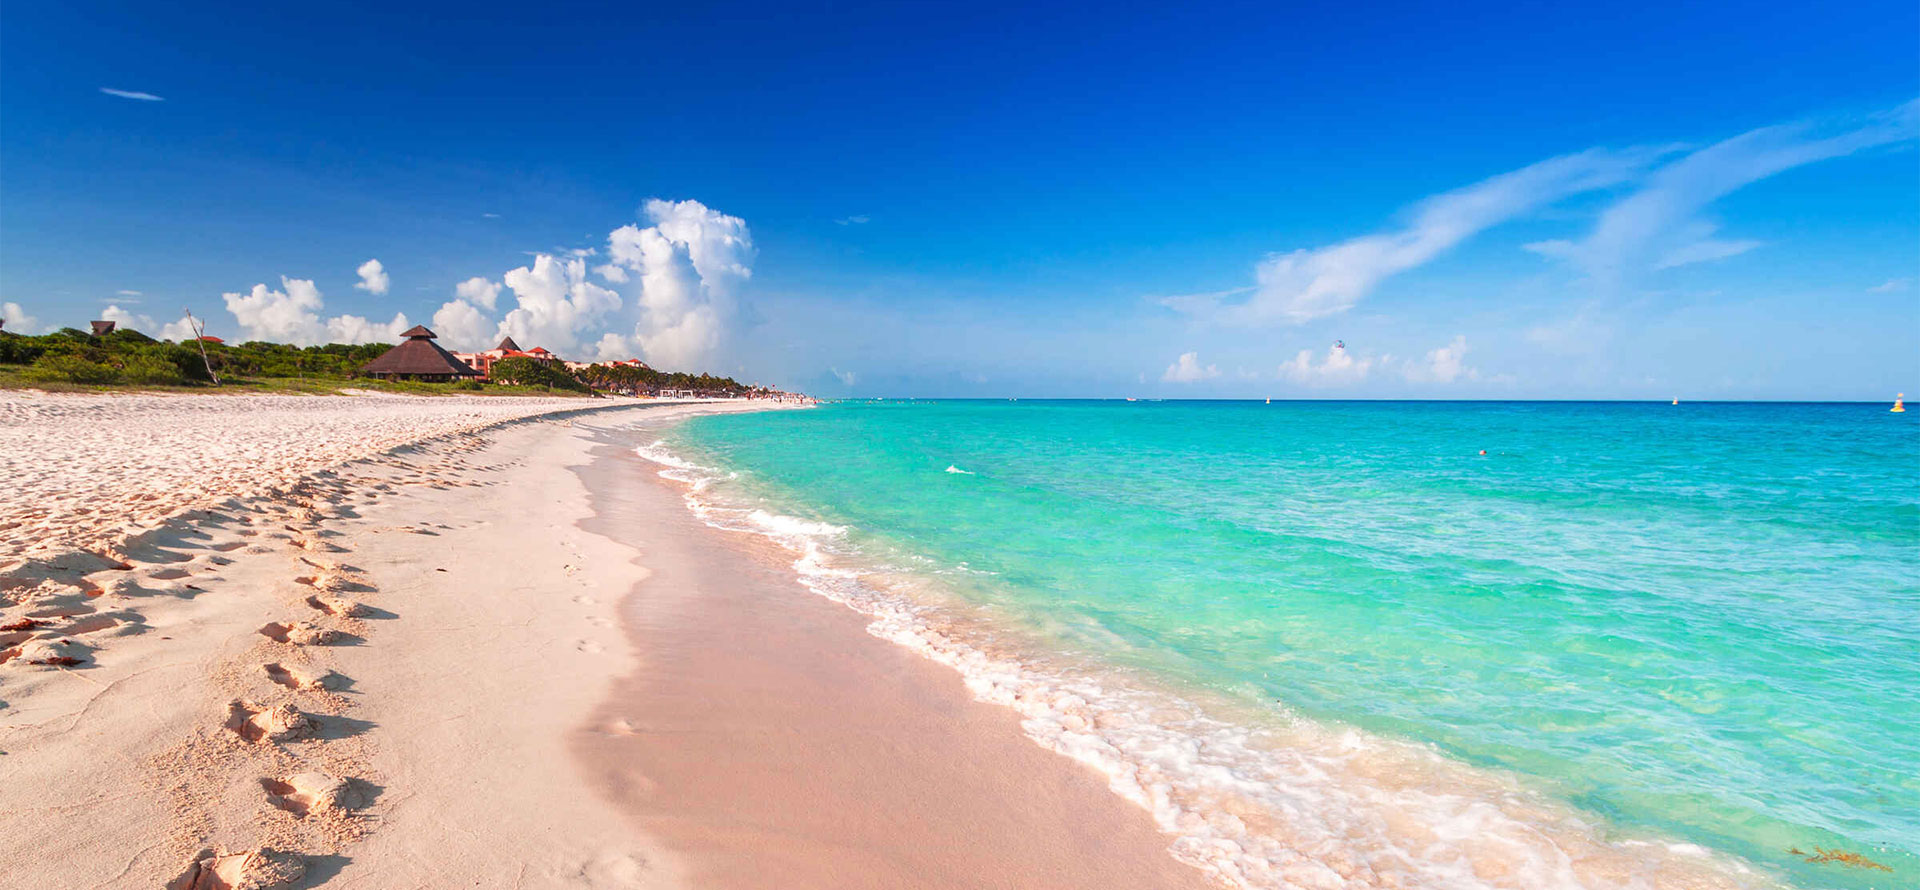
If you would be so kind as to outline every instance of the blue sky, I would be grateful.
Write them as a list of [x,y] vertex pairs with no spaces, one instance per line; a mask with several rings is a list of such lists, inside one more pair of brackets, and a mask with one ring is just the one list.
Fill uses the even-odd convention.
[[309,340],[388,338],[401,315],[468,344],[511,333],[579,358],[637,354],[663,367],[699,367],[828,395],[1535,398],[1878,398],[1920,389],[1920,13],[1911,2],[1867,2],[1807,13],[1789,5],[1328,8],[1109,6],[1102,10],[983,5],[689,6],[339,4],[309,8],[77,3],[0,7],[0,296],[11,329],[60,327],[108,314],[158,334],[190,306],[221,336]]

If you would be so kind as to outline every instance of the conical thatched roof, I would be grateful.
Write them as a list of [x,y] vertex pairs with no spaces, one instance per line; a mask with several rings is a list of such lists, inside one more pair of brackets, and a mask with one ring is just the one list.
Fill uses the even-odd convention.
[[522,350],[514,340],[510,337],[505,337],[496,348],[497,350],[517,352]]
[[417,326],[404,333],[406,340],[362,367],[359,372],[373,376],[480,377],[478,372],[432,342],[436,335],[424,326]]

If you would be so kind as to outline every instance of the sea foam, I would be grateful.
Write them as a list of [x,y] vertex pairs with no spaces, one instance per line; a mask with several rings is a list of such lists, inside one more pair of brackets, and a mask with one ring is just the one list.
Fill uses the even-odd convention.
[[688,461],[658,441],[635,452],[663,467],[659,475],[686,484],[685,501],[695,516],[714,528],[764,536],[792,552],[797,580],[808,590],[869,616],[868,632],[956,670],[975,699],[1014,709],[1030,740],[1102,772],[1112,792],[1146,809],[1170,837],[1173,856],[1240,888],[1523,888],[1529,890],[1589,888],[1758,888],[1778,886],[1740,861],[1687,844],[1611,835],[1605,828],[1504,773],[1461,764],[1428,747],[1299,717],[1276,704],[1268,714],[1235,713],[1127,674],[1005,643],[1007,630],[925,597],[925,575],[867,561],[845,527],[731,502],[712,487],[738,475]]

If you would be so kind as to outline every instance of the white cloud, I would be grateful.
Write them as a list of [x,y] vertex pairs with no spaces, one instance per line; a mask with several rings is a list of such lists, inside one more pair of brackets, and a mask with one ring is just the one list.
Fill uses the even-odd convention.
[[359,316],[345,315],[326,320],[326,342],[354,344],[397,341],[402,333],[412,326],[404,314],[398,314],[384,325]]
[[596,358],[601,361],[616,361],[633,357],[633,348],[627,337],[610,332],[603,335],[595,345]]
[[480,276],[475,276],[456,285],[455,292],[457,298],[479,307],[491,310],[495,308],[498,296],[502,289],[502,285]]
[[501,214],[490,212],[485,212],[481,214],[483,218],[496,219],[500,218]]
[[577,258],[563,259],[541,253],[531,266],[514,269],[504,276],[504,284],[514,292],[517,306],[499,324],[498,335],[512,337],[524,347],[542,346],[561,354],[577,351],[586,335],[623,304],[619,294],[586,280],[585,260]]
[[1426,263],[1482,230],[1580,193],[1607,187],[1627,180],[1658,154],[1651,150],[1616,152],[1594,149],[1576,154],[1554,158],[1425,200],[1415,206],[1411,222],[1402,229],[1360,237],[1329,246],[1271,255],[1256,266],[1256,286],[1246,301],[1228,304],[1216,294],[1166,298],[1161,302],[1177,310],[1230,323],[1297,323],[1348,311],[1387,278]]
[[100,312],[100,320],[114,321],[122,328],[131,329],[158,339],[180,342],[191,340],[195,335],[192,325],[184,318],[162,325],[153,318],[143,314],[136,314],[124,309],[113,303]]
[[1477,380],[1480,376],[1478,370],[1464,366],[1464,356],[1469,351],[1465,336],[1456,336],[1449,344],[1428,352],[1423,361],[1408,362],[1405,375],[1409,381],[1419,383],[1428,382],[1446,384],[1462,379]]
[[609,263],[594,270],[609,282],[628,285],[633,313],[632,338],[650,364],[663,369],[693,369],[713,361],[735,313],[738,292],[751,277],[751,263],[755,253],[745,220],[713,210],[694,200],[672,202],[655,199],[644,207],[652,226],[626,225],[609,234],[607,250]]
[[376,259],[371,259],[357,268],[356,272],[362,281],[354,285],[355,289],[365,290],[374,295],[384,295],[389,291],[390,279],[380,261]]
[[492,320],[462,299],[450,299],[434,313],[434,331],[443,347],[464,353],[473,353],[493,346],[493,333],[500,328]]
[[1865,289],[1869,293],[1889,293],[1903,291],[1909,288],[1913,282],[1913,278],[1893,278],[1881,284]]
[[870,222],[870,217],[866,215],[854,215],[841,218],[835,220],[836,224],[843,226],[865,224]]
[[4,329],[16,333],[24,334],[37,331],[38,319],[26,314],[21,305],[15,302],[0,303],[0,319],[4,319]]
[[136,91],[130,91],[101,87],[100,92],[113,96],[140,101],[157,102],[165,101],[163,97],[149,93]]
[[857,380],[857,374],[853,371],[841,371],[836,368],[830,368],[830,372],[844,385],[850,387],[856,384]]
[[1406,226],[1320,247],[1270,255],[1256,266],[1256,283],[1244,300],[1234,291],[1160,298],[1161,304],[1202,319],[1231,324],[1299,323],[1348,311],[1390,277],[1428,263],[1481,231],[1587,192],[1633,182],[1638,189],[1603,212],[1591,233],[1581,241],[1553,240],[1526,245],[1534,252],[1570,260],[1604,285],[1619,279],[1624,271],[1656,270],[1729,258],[1761,246],[1756,240],[1716,238],[1716,224],[1695,216],[1710,203],[1742,186],[1804,164],[1914,138],[1920,130],[1920,99],[1828,135],[1811,123],[1791,124],[1754,130],[1664,163],[1678,152],[1675,147],[1643,147],[1614,151],[1599,148],[1543,161],[1418,203]]
[[482,309],[491,310],[496,307],[502,285],[479,275],[456,284],[455,299],[445,303],[434,313],[432,328],[444,346],[461,351],[477,351],[489,348],[497,342],[499,326]]
[[1606,286],[1635,273],[1728,258],[1758,247],[1760,242],[1714,238],[1718,226],[1696,216],[1713,202],[1745,186],[1796,167],[1915,137],[1920,117],[1920,99],[1830,135],[1821,135],[1817,124],[1806,122],[1758,128],[1693,152],[1654,171],[1633,193],[1609,206],[1586,237],[1578,241],[1550,241],[1527,245],[1534,252],[1569,260]]
[[271,290],[265,283],[255,285],[249,293],[223,293],[226,307],[235,317],[242,329],[244,339],[291,343],[304,346],[320,343],[326,331],[317,314],[323,306],[323,298],[312,280],[282,278],[283,291]]
[[140,290],[122,289],[117,291],[116,290],[117,295],[131,297],[138,297],[143,295]]
[[1302,350],[1290,361],[1279,365],[1278,373],[1281,378],[1308,385],[1335,385],[1359,382],[1365,379],[1377,361],[1372,357],[1356,357],[1343,347],[1330,346],[1321,362],[1315,364],[1312,350]]
[[324,304],[322,294],[312,280],[290,278],[281,276],[283,290],[277,291],[258,283],[248,293],[227,293],[223,295],[226,307],[241,327],[243,339],[286,343],[303,347],[331,342],[356,343],[392,341],[409,326],[404,314],[397,314],[392,321],[383,324],[358,316],[344,315],[321,321],[320,314]]
[[473,305],[463,300],[453,300],[442,305],[432,317],[431,327],[445,349],[469,352],[490,348],[497,341],[494,337],[498,325]]
[[1217,365],[1200,365],[1197,352],[1188,352],[1181,355],[1174,363],[1169,365],[1161,377],[1162,382],[1191,383],[1221,376]]

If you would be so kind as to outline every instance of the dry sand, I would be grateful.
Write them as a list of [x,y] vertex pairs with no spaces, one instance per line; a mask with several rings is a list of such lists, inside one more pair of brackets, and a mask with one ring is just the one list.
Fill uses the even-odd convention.
[[1027,743],[1009,712],[971,701],[956,677],[864,633],[860,616],[805,593],[772,557],[692,520],[673,491],[625,454],[630,430],[693,412],[761,407],[467,398],[88,396],[0,393],[0,623],[0,733],[0,887],[1199,887],[1199,874],[1173,862],[1145,813],[1107,793],[1092,772]]

